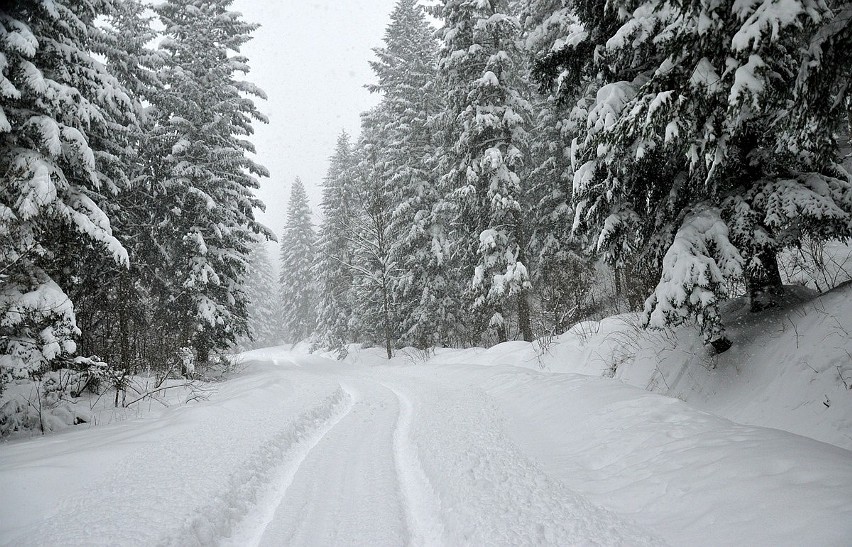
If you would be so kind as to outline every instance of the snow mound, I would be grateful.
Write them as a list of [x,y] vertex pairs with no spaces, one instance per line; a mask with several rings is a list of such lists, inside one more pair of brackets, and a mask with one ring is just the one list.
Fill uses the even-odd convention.
[[[486,366],[506,365],[556,373],[573,373],[614,378],[640,388],[681,399],[696,408],[744,424],[781,429],[848,449],[852,448],[852,281],[822,295],[803,287],[788,287],[780,306],[758,313],[749,313],[746,299],[729,300],[719,308],[734,346],[719,356],[705,347],[697,329],[691,326],[666,330],[643,330],[639,314],[625,314],[576,324],[569,331],[552,339],[533,342],[509,342],[489,348],[438,349],[431,353],[409,349],[400,351],[391,363],[437,366],[459,364]],[[375,349],[354,349],[348,362],[375,365],[389,362]]]
[[509,435],[542,465],[542,469],[588,499],[621,516],[631,518],[675,545],[789,545],[793,544],[844,545],[852,533],[852,452],[777,430],[740,425],[695,409],[677,399],[663,397],[606,379],[567,374],[558,376],[530,371],[496,374],[488,381],[480,384],[510,418]]

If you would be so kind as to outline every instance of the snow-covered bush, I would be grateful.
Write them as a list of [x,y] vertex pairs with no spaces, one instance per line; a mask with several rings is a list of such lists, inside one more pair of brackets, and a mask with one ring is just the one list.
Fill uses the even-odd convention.
[[[210,392],[198,378],[203,376],[204,380],[215,380],[235,369],[237,362],[217,352],[203,370],[194,370],[194,355],[191,349],[183,348],[179,359],[174,359],[169,374],[139,375],[112,367],[95,356],[88,358],[81,357],[62,361],[63,367],[41,373],[22,368],[6,371],[7,385],[0,397],[0,437],[21,434],[45,433],[84,423],[96,423],[103,420],[120,420],[140,412],[140,402],[155,401],[164,406],[205,399]],[[188,371],[185,378],[179,375],[181,367]]]
[[102,376],[107,368],[106,364],[90,359],[79,358],[67,363],[74,368],[62,368],[41,373],[32,373],[20,367],[12,376],[8,392],[0,400],[0,438],[17,432],[36,431],[44,433],[70,426],[91,421],[91,410],[84,405],[76,404],[79,398],[85,392],[97,394]]
[[718,302],[725,297],[725,279],[738,277],[742,272],[743,259],[728,237],[728,228],[721,218],[720,210],[713,208],[696,211],[685,220],[664,258],[662,274],[659,285],[645,303],[645,324],[653,328],[661,329],[682,324],[686,319],[693,318],[698,322],[707,342],[717,341],[725,336],[718,308]]
[[69,299],[54,281],[41,271],[34,271],[27,277],[35,282],[24,283],[9,279],[0,287],[0,369],[29,369],[35,372],[45,372],[52,361],[77,351],[74,336],[79,334],[73,307]]

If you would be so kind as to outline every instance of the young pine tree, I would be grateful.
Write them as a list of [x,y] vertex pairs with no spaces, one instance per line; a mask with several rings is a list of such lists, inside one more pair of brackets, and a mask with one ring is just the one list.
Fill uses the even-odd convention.
[[280,259],[279,295],[282,313],[281,330],[288,342],[295,343],[308,337],[313,333],[316,326],[316,283],[312,267],[315,255],[315,235],[312,223],[312,216],[304,186],[299,178],[296,178],[292,187],[287,213],[287,220],[280,243],[281,250]]

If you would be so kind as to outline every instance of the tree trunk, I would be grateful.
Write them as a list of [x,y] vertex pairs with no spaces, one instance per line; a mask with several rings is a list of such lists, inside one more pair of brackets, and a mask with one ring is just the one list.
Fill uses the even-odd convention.
[[616,264],[613,267],[613,276],[615,299],[616,309],[619,313],[621,311],[621,307],[623,291],[621,276],[622,268],[620,265]]
[[126,278],[122,276],[120,295],[122,302],[119,303],[119,322],[120,344],[120,357],[123,369],[129,370],[131,350],[130,350],[128,317],[127,310],[131,296],[126,288],[128,284]]
[[389,308],[390,304],[388,284],[386,279],[383,275],[382,286],[383,300],[384,330],[386,350],[389,361],[392,357],[392,340],[390,320],[390,312]]
[[762,270],[749,272],[747,281],[749,293],[751,311],[756,312],[776,306],[778,302],[778,298],[782,293],[782,281],[778,265],[777,252],[770,249],[765,249],[757,255],[763,266]]
[[533,334],[531,326],[530,312],[530,308],[528,300],[528,292],[525,290],[518,295],[518,315],[519,325],[524,341],[531,342],[533,341]]
[[[204,339],[202,334],[199,334],[194,345],[196,352],[196,365],[207,365],[209,358],[209,347],[206,340]],[[184,374],[187,372],[183,370]]]
[[[524,341],[533,342],[533,334],[531,324],[531,319],[530,306],[528,298],[529,294],[529,290],[523,289],[519,292],[518,299],[518,317],[519,327],[523,337]],[[527,259],[525,250],[527,242],[522,220],[516,214],[515,218],[517,223],[516,228],[516,235],[519,243],[517,260],[527,268],[527,275],[532,279],[532,268]]]

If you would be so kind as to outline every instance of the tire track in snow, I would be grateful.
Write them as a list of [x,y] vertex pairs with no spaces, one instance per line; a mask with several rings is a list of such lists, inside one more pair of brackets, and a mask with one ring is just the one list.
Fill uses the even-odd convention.
[[253,529],[251,536],[245,541],[237,541],[236,545],[243,545],[258,546],[267,528],[274,518],[279,506],[283,501],[294,478],[308,455],[325,436],[331,430],[347,415],[351,412],[354,405],[360,398],[356,390],[341,384],[340,389],[345,395],[344,406],[327,421],[296,447],[288,461],[281,469],[281,474],[275,479],[275,485],[271,491],[258,502],[258,506],[263,508],[259,516],[261,520]]
[[423,470],[415,447],[411,441],[411,429],[414,412],[411,400],[400,391],[382,382],[384,387],[394,393],[399,403],[399,414],[393,438],[394,456],[400,488],[403,495],[409,534],[409,542],[413,545],[443,545],[443,524],[440,518],[440,502]]
[[241,469],[231,476],[226,491],[205,507],[199,508],[195,517],[187,521],[181,530],[160,542],[161,545],[208,545],[212,544],[257,545],[304,459],[322,438],[344,417],[350,412],[357,397],[355,392],[341,385],[332,394],[315,407],[303,413],[293,420],[255,454],[247,467]]

